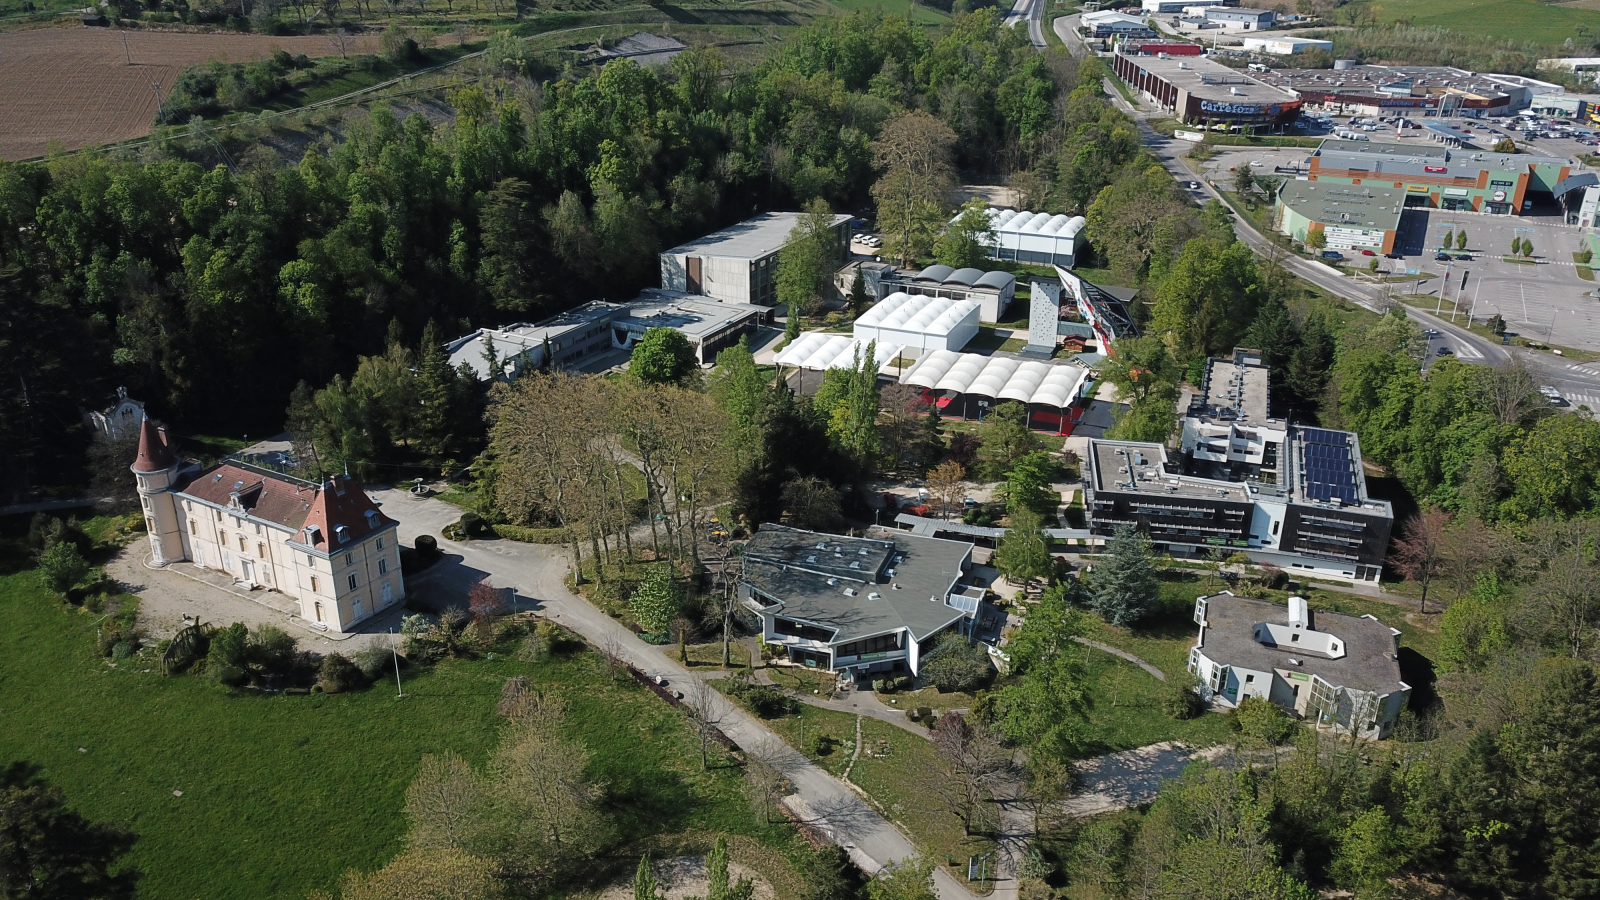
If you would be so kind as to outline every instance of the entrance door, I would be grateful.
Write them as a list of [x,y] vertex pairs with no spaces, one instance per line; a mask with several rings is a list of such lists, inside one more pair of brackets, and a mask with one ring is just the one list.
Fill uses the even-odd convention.
[[687,293],[698,294],[702,292],[702,259],[698,257],[686,257],[686,281]]
[[241,557],[241,573],[244,581],[253,584],[255,583],[255,570],[253,561],[246,558]]
[[393,601],[393,592],[391,583],[386,581],[382,585],[382,602],[384,607],[391,605]]

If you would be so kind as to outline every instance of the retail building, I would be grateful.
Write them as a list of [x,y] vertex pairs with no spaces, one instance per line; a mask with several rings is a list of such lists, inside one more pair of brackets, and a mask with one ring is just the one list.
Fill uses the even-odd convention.
[[1308,160],[1307,177],[1311,182],[1356,185],[1375,190],[1391,189],[1405,192],[1404,206],[1433,208],[1515,215],[1532,210],[1540,201],[1554,204],[1554,188],[1572,172],[1572,162],[1566,158],[1409,144],[1331,139],[1324,141]]
[[1297,95],[1207,58],[1137,54],[1120,47],[1111,59],[1117,76],[1140,92],[1152,102],[1184,123],[1225,127],[1280,128],[1291,123],[1299,116],[1302,102]]

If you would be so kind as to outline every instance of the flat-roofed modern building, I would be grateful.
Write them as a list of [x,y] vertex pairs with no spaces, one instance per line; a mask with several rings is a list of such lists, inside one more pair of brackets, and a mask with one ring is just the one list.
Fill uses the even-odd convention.
[[1302,103],[1297,95],[1206,58],[1127,54],[1120,48],[1113,56],[1113,68],[1117,76],[1184,123],[1279,128],[1292,122],[1298,117]]
[[1291,595],[1286,608],[1270,601],[1241,598],[1226,592],[1197,598],[1193,620],[1201,627],[1188,661],[1188,671],[1202,683],[1202,695],[1221,706],[1235,707],[1250,696],[1265,699],[1320,727],[1369,739],[1388,737],[1408,699],[1412,687],[1404,682],[1398,660],[1400,632],[1369,615],[1355,616],[1322,611],[1312,612],[1304,598]]
[[752,304],[722,302],[664,290],[646,289],[639,298],[627,305],[627,317],[612,320],[612,344],[618,348],[629,349],[652,328],[670,328],[684,334],[695,351],[697,360],[703,366],[713,363],[719,351],[737,343],[741,337],[752,333],[772,316],[771,308]]
[[1147,534],[1158,551],[1185,558],[1202,557],[1212,551],[1243,552],[1255,562],[1350,581],[1378,581],[1382,571],[1394,517],[1390,503],[1368,496],[1356,434],[1288,424],[1269,415],[1266,370],[1253,351],[1236,350],[1232,360],[1211,360],[1202,393],[1190,399],[1177,448],[1155,443],[1091,440],[1085,467],[1087,511],[1091,532],[1105,537],[1129,523]]
[[[495,328],[483,328],[447,343],[446,348],[453,369],[466,364],[482,380],[493,378],[513,380],[525,371],[551,366],[556,367],[575,365],[586,358],[613,349],[611,325],[628,317],[627,307],[621,304],[592,301],[537,323],[517,323]],[[495,363],[492,369],[489,361],[492,355]]]
[[1310,156],[1307,178],[1312,182],[1357,185],[1375,190],[1390,189],[1404,192],[1404,206],[1516,215],[1530,210],[1540,196],[1553,203],[1555,186],[1570,175],[1574,166],[1565,158],[1393,143],[1328,139]]
[[862,676],[879,673],[919,673],[921,658],[938,635],[951,629],[978,639],[986,623],[1004,619],[983,602],[984,588],[961,583],[971,566],[974,544],[915,535],[888,528],[873,528],[863,537],[849,537],[767,523],[744,545],[744,564],[737,588],[741,603],[762,619],[763,642],[782,649],[789,661],[817,669]]
[[1153,38],[1157,36],[1157,32],[1151,27],[1147,19],[1112,10],[1102,10],[1084,13],[1080,17],[1080,30],[1088,38],[1100,39],[1120,37]]
[[1064,362],[1052,362],[934,350],[925,354],[900,377],[899,382],[923,389],[925,400],[938,407],[944,417],[980,420],[1001,403],[1013,401],[1024,404],[1028,410],[1027,425],[1034,430],[1062,433],[1073,420],[1073,408],[1091,382],[1089,369]]
[[[662,289],[706,296],[725,301],[771,306],[776,303],[775,280],[778,254],[803,214],[788,212],[770,212],[752,218],[698,239],[663,252],[660,256]],[[842,263],[848,252],[848,215],[834,215],[833,228],[837,237],[837,262]]]
[[1304,243],[1318,226],[1323,230],[1326,250],[1347,251],[1366,249],[1384,254],[1393,252],[1407,193],[1386,184],[1375,185],[1286,180],[1280,188],[1275,200],[1274,221],[1280,232]]
[[1208,6],[1203,11],[1204,21],[1219,25],[1225,30],[1257,31],[1272,28],[1276,23],[1277,13],[1272,10],[1241,8],[1231,8],[1219,6]]
[[1308,50],[1325,50],[1331,52],[1333,48],[1333,41],[1286,36],[1282,37],[1247,37],[1242,39],[1242,49],[1248,52],[1256,52],[1274,55],[1288,56]]
[[879,277],[880,296],[885,297],[896,292],[916,296],[921,295],[973,301],[979,305],[980,322],[991,324],[999,322],[1009,307],[1015,294],[1016,278],[1011,273],[1000,271],[985,271],[974,268],[956,268],[940,264],[931,266],[918,273],[890,272]]

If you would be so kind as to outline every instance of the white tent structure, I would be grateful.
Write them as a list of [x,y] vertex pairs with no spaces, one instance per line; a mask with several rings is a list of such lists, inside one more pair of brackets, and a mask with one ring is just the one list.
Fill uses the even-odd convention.
[[1076,254],[1084,239],[1083,232],[1086,222],[1085,217],[990,208],[989,213],[996,243],[990,248],[992,258],[1045,265],[1074,266]]
[[980,305],[970,300],[896,292],[883,299],[858,318],[854,324],[854,339],[863,342],[875,340],[881,345],[897,345],[924,350],[959,350],[978,334],[980,323]]
[[1031,427],[1059,429],[1069,419],[1068,410],[1090,379],[1089,370],[1075,365],[934,350],[926,354],[899,378],[901,383],[926,389],[936,396],[935,401],[947,415],[971,419],[982,417],[986,411],[1003,402],[1014,401],[1029,405]]
[[[818,370],[853,368],[858,365],[870,341],[839,334],[809,332],[800,335],[773,358],[776,365]],[[886,367],[901,354],[904,346],[879,342],[872,350],[877,370]]]

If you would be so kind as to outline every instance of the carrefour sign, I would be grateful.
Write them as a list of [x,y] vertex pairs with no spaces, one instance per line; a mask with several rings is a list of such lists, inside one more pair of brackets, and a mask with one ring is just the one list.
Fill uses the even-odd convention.
[[[1262,107],[1255,105],[1222,103],[1213,101],[1201,101],[1200,106],[1203,111],[1231,114],[1254,115],[1262,112]],[[1273,107],[1269,109],[1269,114],[1276,112],[1277,108]]]

